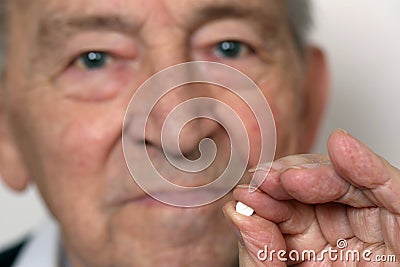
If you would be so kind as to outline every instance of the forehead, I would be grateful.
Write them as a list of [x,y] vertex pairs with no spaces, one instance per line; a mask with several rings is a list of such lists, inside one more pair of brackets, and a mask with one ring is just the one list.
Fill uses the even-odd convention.
[[189,21],[198,20],[204,17],[215,17],[227,15],[243,16],[247,13],[254,13],[255,18],[261,23],[268,19],[272,20],[282,18],[284,6],[283,1],[271,0],[198,0],[194,1],[182,0],[79,0],[38,0],[34,1],[18,0],[14,2],[21,11],[30,17],[36,17],[40,25],[47,21],[51,23],[56,23],[66,17],[73,18],[96,16],[110,16],[128,19],[139,25],[147,23],[152,20],[166,22],[171,21],[185,25]]
[[248,7],[256,7],[261,8],[266,11],[270,10],[271,12],[276,11],[276,7],[283,1],[271,0],[198,0],[194,1],[182,0],[71,0],[67,1],[63,0],[38,0],[33,3],[32,1],[21,0],[19,1],[25,5],[29,3],[40,8],[44,12],[58,12],[80,12],[84,13],[101,12],[106,13],[110,12],[127,13],[137,12],[146,15],[150,12],[162,9],[166,10],[177,11],[180,15],[185,16],[185,14],[208,6],[214,6],[227,7],[232,6],[245,8]]

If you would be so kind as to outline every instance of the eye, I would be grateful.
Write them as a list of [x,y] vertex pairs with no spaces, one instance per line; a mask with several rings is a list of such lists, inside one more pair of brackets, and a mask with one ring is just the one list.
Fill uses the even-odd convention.
[[216,51],[215,52],[218,57],[229,58],[233,59],[238,58],[242,56],[244,56],[251,52],[251,48],[245,44],[239,41],[225,41],[218,43],[216,47],[215,46]]
[[90,51],[92,52],[87,52],[82,54],[75,60],[74,64],[75,64],[80,68],[87,70],[93,70],[102,68],[108,65],[110,62],[112,58],[111,57],[108,53],[104,52],[94,51]]

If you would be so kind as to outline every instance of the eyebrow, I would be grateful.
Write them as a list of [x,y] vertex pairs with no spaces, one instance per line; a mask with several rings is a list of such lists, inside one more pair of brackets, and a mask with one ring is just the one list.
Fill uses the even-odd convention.
[[116,15],[93,15],[89,16],[76,16],[66,17],[58,16],[47,18],[39,22],[38,35],[40,45],[48,45],[52,43],[60,37],[65,38],[81,31],[116,31],[130,34],[138,30],[141,26],[141,24],[135,21],[124,19]]
[[254,22],[255,25],[259,25],[260,29],[264,31],[275,29],[279,23],[281,18],[275,14],[269,13],[263,8],[258,8],[254,6],[234,6],[231,4],[222,4],[218,6],[212,6],[201,8],[197,11],[191,29],[194,30],[205,23],[216,20],[231,18],[234,18],[246,20]]
[[[54,36],[59,36],[66,37],[80,31],[115,31],[130,34],[137,32],[141,27],[145,21],[140,23],[136,21],[126,19],[114,14],[101,14],[103,15],[79,16],[55,16],[46,18],[39,22],[38,33],[40,43],[44,44],[55,39]],[[272,29],[278,22],[279,16],[269,14],[261,8],[245,6],[235,6],[226,3],[216,6],[212,6],[200,7],[198,11],[194,11],[194,19],[192,16],[192,21],[185,25],[190,31],[194,31],[202,25],[215,20],[230,18],[238,18],[253,21],[255,25],[259,25],[263,30]]]
[[39,28],[39,33],[46,33],[54,31],[67,30],[102,30],[100,29],[109,30],[114,30],[131,32],[140,27],[139,23],[132,21],[127,21],[116,15],[93,15],[91,16],[87,16],[59,17],[55,17],[44,20],[41,21]]

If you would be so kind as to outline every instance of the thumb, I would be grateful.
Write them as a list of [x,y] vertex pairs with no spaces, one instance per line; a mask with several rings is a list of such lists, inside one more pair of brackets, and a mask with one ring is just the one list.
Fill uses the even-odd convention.
[[229,224],[232,226],[233,230],[237,237],[239,242],[239,267],[250,267],[273,266],[286,266],[286,262],[279,261],[276,254],[270,252],[274,250],[276,252],[280,250],[285,250],[285,241],[277,225],[276,224],[261,217],[256,214],[250,216],[246,216],[236,212],[235,208],[236,202],[232,201],[225,204],[223,210]]
[[251,255],[244,245],[243,246],[241,242],[238,243],[239,251],[239,267],[252,267],[263,266],[257,263],[252,257]]

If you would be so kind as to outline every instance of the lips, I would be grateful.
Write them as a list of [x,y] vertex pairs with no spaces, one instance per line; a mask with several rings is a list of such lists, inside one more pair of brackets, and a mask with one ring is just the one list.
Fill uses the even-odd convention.
[[[149,194],[143,194],[137,197],[129,198],[124,200],[121,204],[137,204],[151,206],[162,206],[169,205],[167,206],[189,207],[202,206],[213,202],[221,198],[229,192],[227,188],[222,189],[218,189],[210,188],[212,189],[196,190],[187,189],[177,192],[178,191],[160,192],[152,192]],[[196,203],[203,203],[203,205],[199,205]]]

